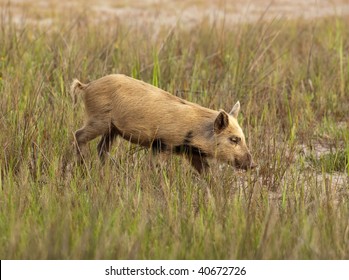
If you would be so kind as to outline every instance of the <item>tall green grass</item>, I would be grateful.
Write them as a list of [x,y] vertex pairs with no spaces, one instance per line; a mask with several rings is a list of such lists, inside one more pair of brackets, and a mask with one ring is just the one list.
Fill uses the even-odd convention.
[[[349,259],[349,173],[348,158],[349,58],[347,52],[349,39],[348,18],[319,19],[316,23],[301,20],[262,22],[232,26],[211,23],[205,20],[188,29],[179,25],[170,30],[164,28],[157,30],[159,35],[154,39],[150,27],[129,27],[120,22],[95,22],[84,13],[74,18],[54,21],[52,26],[19,25],[3,19],[0,24],[0,187],[0,259],[277,259]],[[242,105],[240,120],[253,155],[260,167],[254,172],[240,173],[214,162],[208,174],[199,177],[184,159],[174,156],[154,170],[151,153],[118,139],[105,166],[99,164],[96,149],[97,140],[90,143],[90,151],[85,167],[74,166],[73,132],[83,124],[83,104],[68,92],[73,77],[86,82],[110,73],[124,73],[161,87],[181,97],[211,108],[229,110],[238,99]],[[328,146],[327,156],[316,154],[315,145]]]

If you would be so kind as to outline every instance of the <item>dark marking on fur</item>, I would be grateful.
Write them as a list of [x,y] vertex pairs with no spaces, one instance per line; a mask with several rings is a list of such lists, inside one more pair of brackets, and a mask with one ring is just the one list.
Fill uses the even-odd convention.
[[192,141],[193,137],[193,131],[189,131],[185,136],[183,143],[185,145],[190,145]]

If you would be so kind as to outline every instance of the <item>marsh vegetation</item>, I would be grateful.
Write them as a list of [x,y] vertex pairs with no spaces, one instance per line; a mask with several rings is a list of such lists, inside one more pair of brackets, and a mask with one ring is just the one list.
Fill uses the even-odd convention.
[[[349,17],[330,17],[313,20],[272,20],[230,25],[204,18],[192,26],[157,27],[157,37],[152,36],[151,25],[130,26],[111,18],[100,22],[85,12],[67,14],[65,19],[56,19],[46,26],[23,22],[19,24],[11,20],[11,11],[3,9],[0,28],[0,259],[284,259],[349,259],[349,55]],[[70,95],[69,87],[74,77],[87,82],[111,73],[123,73],[148,82],[181,97],[209,108],[229,110],[238,99],[241,104],[240,124],[243,128],[251,151],[259,166],[256,170],[240,173],[228,166],[212,163],[207,175],[198,176],[183,158],[174,156],[155,170],[151,163],[151,153],[118,138],[105,165],[100,164],[96,150],[97,140],[90,143],[90,153],[83,168],[74,165],[73,132],[83,124],[83,103]]]

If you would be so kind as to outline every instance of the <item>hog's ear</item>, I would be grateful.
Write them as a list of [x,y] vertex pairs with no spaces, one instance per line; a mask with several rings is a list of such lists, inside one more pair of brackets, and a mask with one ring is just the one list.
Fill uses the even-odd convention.
[[229,118],[228,114],[224,111],[220,111],[220,112],[216,118],[214,122],[214,132],[218,134],[219,133],[223,131],[224,129],[228,127],[229,123]]
[[240,102],[238,101],[233,107],[229,114],[233,116],[235,118],[239,117],[238,116],[238,114],[240,110]]

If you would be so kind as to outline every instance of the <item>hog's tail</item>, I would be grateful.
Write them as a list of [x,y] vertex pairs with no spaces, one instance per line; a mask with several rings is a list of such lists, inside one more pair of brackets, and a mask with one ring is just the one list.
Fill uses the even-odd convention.
[[73,99],[74,106],[76,104],[77,100],[77,95],[83,93],[87,85],[80,82],[79,80],[75,79],[74,79],[71,85],[70,92]]

